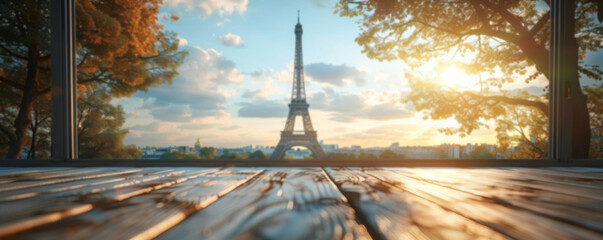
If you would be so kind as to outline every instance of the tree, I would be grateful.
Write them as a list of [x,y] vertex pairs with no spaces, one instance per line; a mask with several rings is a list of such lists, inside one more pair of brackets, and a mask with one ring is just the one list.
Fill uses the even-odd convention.
[[388,149],[384,151],[379,155],[379,159],[384,160],[394,160],[399,158],[399,157],[396,153],[391,150]]
[[138,158],[142,157],[142,151],[133,145],[123,146],[123,140],[129,131],[121,128],[125,122],[124,112],[121,106],[114,106],[110,103],[111,97],[107,90],[102,89],[89,90],[81,93],[78,104],[78,132],[79,158],[99,158],[108,159],[115,158],[119,159]]
[[361,150],[358,156],[358,159],[361,160],[375,160],[378,158],[374,155],[369,153],[364,152],[366,151]]
[[483,146],[479,145],[481,146],[476,146],[469,154],[465,156],[465,158],[474,159],[493,159],[496,157],[494,153],[490,151],[484,146]]
[[[157,16],[162,0],[147,0],[127,1],[111,0],[105,1],[77,0],[76,4],[77,18],[76,34],[77,44],[77,79],[79,91],[104,85],[112,97],[128,96],[139,90],[144,90],[166,83],[170,83],[177,73],[176,69],[187,54],[177,50],[178,43],[176,34],[163,31],[163,27],[157,23]],[[3,95],[1,116],[0,129],[2,142],[7,142],[6,158],[19,158],[24,147],[33,135],[28,132],[32,126],[32,115],[38,99],[50,97],[50,17],[48,0],[6,0],[0,2],[0,91],[11,94]]]
[[247,153],[230,153],[230,151],[228,150],[224,150],[224,153],[216,158],[219,159],[247,159],[249,158],[249,154]]
[[267,159],[268,157],[265,153],[259,150],[256,150],[256,151],[248,155],[249,159]]
[[172,151],[164,153],[161,157],[161,159],[201,159],[201,157],[199,155],[190,153],[186,154],[184,154],[178,151]]
[[325,155],[325,159],[342,160],[352,160],[357,159],[357,155],[352,153],[333,152],[327,152]]
[[181,159],[183,158],[183,154],[181,152],[175,151],[171,151],[169,152],[165,152],[167,153],[162,154],[160,158],[163,159]]
[[[346,0],[341,0],[335,10],[343,17],[359,17],[361,32],[356,41],[368,57],[380,60],[402,60],[410,66],[417,68],[428,62],[438,62],[460,66],[468,74],[478,74],[483,73],[493,76],[481,80],[480,91],[461,91],[444,87],[433,81],[433,76],[423,76],[411,73],[407,74],[412,90],[408,98],[415,106],[417,110],[425,113],[428,118],[437,119],[454,118],[462,126],[458,128],[442,130],[448,134],[457,134],[464,136],[479,128],[486,127],[489,120],[499,121],[505,117],[507,108],[523,106],[539,111],[544,116],[548,116],[548,104],[546,100],[510,96],[499,91],[503,84],[523,80],[528,83],[542,76],[548,79],[549,33],[549,18],[548,1],[482,0],[443,1],[437,0],[406,0],[401,3],[390,0],[370,0],[361,4],[352,5]],[[601,39],[603,31],[593,20],[597,10],[597,3],[593,0],[576,0],[575,17],[576,34],[575,45],[580,47],[577,52],[575,69],[565,69],[577,72],[572,80],[573,89],[580,89],[578,74],[600,80],[603,73],[597,66],[577,62],[584,58],[586,51],[602,47]],[[575,113],[575,121],[581,124],[574,132],[583,145],[588,146],[588,113],[586,107],[586,98],[579,91],[571,97],[577,99],[572,107]],[[471,60],[452,62],[444,60],[460,56]],[[575,157],[585,157],[586,152],[582,148]],[[603,10],[599,8],[599,16],[603,16]],[[518,77],[528,75],[524,80]]]
[[[500,153],[506,155],[507,158],[534,159],[541,159],[547,157],[548,136],[548,118],[542,112],[532,108],[522,106],[518,107],[512,106],[504,106],[504,114],[500,116],[496,124],[496,132],[499,143]],[[515,146],[519,147],[519,151],[515,151],[507,155],[507,149]]]
[[[585,87],[584,91],[587,93],[588,99],[588,104],[590,115],[590,125],[592,133],[591,143],[590,147],[589,156],[591,158],[603,158],[603,82],[599,86],[591,87]],[[599,16],[603,17],[603,14]]]
[[214,159],[217,154],[217,152],[216,148],[212,147],[202,147],[200,150],[199,154],[201,158],[206,159]]

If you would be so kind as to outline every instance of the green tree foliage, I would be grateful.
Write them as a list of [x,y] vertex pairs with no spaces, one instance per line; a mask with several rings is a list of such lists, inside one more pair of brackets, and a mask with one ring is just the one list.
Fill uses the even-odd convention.
[[[419,73],[406,73],[412,91],[407,99],[429,118],[436,120],[454,118],[461,126],[457,128],[441,129],[448,134],[468,135],[477,129],[488,127],[488,121],[495,121],[499,126],[516,114],[508,111],[517,107],[527,111],[539,111],[541,116],[547,116],[548,106],[546,99],[539,97],[513,96],[501,90],[504,84],[523,81],[528,83],[540,77],[549,78],[548,60],[549,56],[549,1],[514,1],[474,0],[446,1],[436,0],[406,0],[401,2],[390,0],[371,0],[352,5],[349,0],[340,0],[335,10],[343,17],[357,18],[361,31],[356,41],[368,57],[380,60],[402,60],[412,68],[420,68],[431,62],[441,66],[454,65],[470,74],[484,74],[492,77],[481,78],[480,91],[463,91],[443,86],[436,76]],[[593,18],[597,13],[597,2],[593,0],[576,0],[575,21],[576,32],[575,39],[578,47],[576,69],[580,76],[600,80],[603,73],[597,65],[589,65],[582,62],[587,51],[593,51],[603,47],[603,27]],[[586,101],[583,97],[574,105],[575,119],[587,119]],[[584,124],[575,132],[587,140],[588,125]],[[580,89],[578,77],[570,81],[574,89]],[[455,62],[449,59],[463,59]],[[538,121],[542,125],[547,121]],[[508,134],[499,134],[502,138]]]
[[589,108],[590,114],[590,125],[593,137],[591,139],[591,145],[589,153],[589,158],[603,158],[603,83],[598,86],[592,87],[585,87],[584,91],[587,93],[588,99],[587,103]]
[[183,158],[183,154],[181,152],[175,151],[173,152],[169,151],[171,152],[167,152],[163,154],[162,154],[160,158],[163,159],[181,159]]
[[125,122],[124,112],[121,106],[114,106],[110,103],[111,97],[107,90],[102,89],[91,90],[81,93],[78,103],[78,122],[79,158],[98,158],[109,159],[114,158],[118,159],[135,158],[140,158],[143,152],[133,145],[123,146],[123,140],[129,131],[121,128]]
[[178,151],[170,151],[172,152],[167,152],[162,155],[161,158],[162,159],[201,159],[201,157],[197,154],[188,153],[190,154],[184,154]]
[[203,159],[213,159],[216,157],[217,153],[217,152],[216,148],[212,147],[203,147],[200,149],[199,156]]
[[379,155],[379,159],[384,160],[396,160],[403,159],[406,157],[402,154],[397,154],[391,150],[390,151],[389,149],[384,151]]
[[249,159],[267,159],[268,157],[265,153],[259,150],[256,150],[256,151],[248,155]]
[[247,153],[231,153],[227,151],[225,151],[224,154],[221,155],[216,158],[219,159],[249,159],[249,154]]
[[484,146],[477,146],[467,155],[463,156],[463,158],[474,159],[495,159],[496,157],[495,153],[491,152]]
[[369,153],[365,153],[367,152],[361,150],[358,156],[358,159],[361,160],[375,160],[378,158],[374,155]]
[[216,157],[214,158],[219,159],[249,159],[249,154],[247,153],[230,153],[230,151],[228,150],[224,150],[223,154]]
[[340,160],[352,160],[357,159],[357,155],[352,153],[333,152],[328,152],[326,153],[325,154],[325,159]]
[[[187,53],[178,50],[178,42],[175,34],[164,31],[157,18],[162,0],[142,0],[132,1],[110,0],[105,1],[79,0],[76,2],[77,20],[77,54],[76,58],[78,90],[80,92],[105,86],[111,97],[131,96],[134,92],[170,82],[176,75],[177,66],[182,62]],[[2,96],[0,108],[0,140],[3,144],[0,153],[6,153],[6,158],[19,158],[23,149],[37,132],[44,133],[36,136],[36,141],[40,154],[47,153],[49,149],[39,149],[46,144],[37,144],[46,141],[50,118],[33,120],[36,111],[45,111],[37,103],[50,98],[50,17],[48,0],[0,0],[0,92]],[[35,131],[30,130],[37,121],[42,120]]]

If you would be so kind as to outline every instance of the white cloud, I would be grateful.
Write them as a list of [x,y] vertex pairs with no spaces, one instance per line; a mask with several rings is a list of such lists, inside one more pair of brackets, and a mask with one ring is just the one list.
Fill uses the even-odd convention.
[[233,34],[229,33],[219,37],[220,42],[225,46],[242,47],[244,46],[242,38],[240,36]]
[[241,103],[242,107],[238,110],[238,117],[257,118],[285,118],[288,112],[287,109],[287,105],[285,102],[265,100],[258,100],[256,101]]
[[246,12],[247,8],[248,0],[165,0],[166,4],[173,8],[177,7],[181,5],[187,9],[194,8],[203,12],[205,16],[209,16],[216,12],[221,16],[231,15],[232,13],[236,11],[242,14]]
[[[377,94],[370,90],[363,93],[339,93],[330,88],[326,88],[323,92],[317,92],[309,94],[311,108],[330,112],[330,119],[334,121],[343,122],[352,122],[360,119],[381,120],[379,121],[407,118],[414,115],[410,109],[399,101],[401,98],[399,94],[393,94],[385,92]],[[387,95],[388,97],[382,99],[381,95]]]
[[330,2],[330,0],[311,0],[312,4],[316,7],[321,8],[325,8],[329,6]]
[[315,81],[329,84],[333,86],[344,86],[354,84],[358,86],[362,86],[367,82],[364,78],[366,75],[366,70],[358,68],[345,65],[336,65],[324,63],[316,63],[312,64],[305,65],[305,71],[306,75]]
[[211,116],[222,116],[226,107],[226,100],[234,94],[231,91],[220,89],[220,86],[235,83],[240,83],[243,79],[243,75],[238,72],[234,63],[228,59],[224,58],[221,53],[213,49],[203,49],[196,47],[184,47],[189,53],[189,55],[179,69],[179,76],[176,77],[171,85],[164,85],[151,89],[147,92],[140,92],[135,95],[145,100],[141,108],[147,112],[155,119],[163,121],[176,122],[189,122],[199,118]]
[[180,46],[184,46],[188,45],[188,43],[187,39],[181,38],[179,38],[179,42],[178,45]]
[[262,84],[262,88],[255,90],[247,90],[243,93],[242,97],[245,98],[254,98],[265,99],[271,95],[273,93],[277,91],[277,88],[273,87],[272,88],[273,77],[269,77],[264,80]]
[[223,27],[226,23],[230,22],[230,19],[228,18],[223,18],[215,24],[217,25],[215,26],[219,27]]

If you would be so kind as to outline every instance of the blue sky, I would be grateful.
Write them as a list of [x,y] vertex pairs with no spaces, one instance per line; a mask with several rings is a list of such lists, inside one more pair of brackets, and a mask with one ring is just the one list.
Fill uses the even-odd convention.
[[[421,115],[415,111],[412,105],[401,102],[410,90],[403,74],[408,69],[402,61],[382,62],[368,59],[354,41],[360,30],[353,19],[339,17],[333,13],[334,0],[260,0],[256,1],[238,0],[167,0],[161,10],[161,16],[177,15],[179,21],[160,20],[167,30],[176,32],[181,39],[181,47],[190,53],[171,86],[165,85],[131,97],[116,100],[114,104],[121,104],[127,113],[126,127],[131,131],[124,141],[128,144],[165,146],[174,145],[192,145],[198,136],[204,146],[237,147],[251,144],[276,145],[288,111],[287,104],[290,100],[295,38],[293,33],[297,18],[297,10],[301,11],[306,88],[311,115],[319,140],[340,145],[387,146],[395,141],[403,145],[436,145],[441,143],[496,142],[493,130],[480,130],[465,138],[443,135],[436,129],[457,125],[451,120],[439,121],[423,120]],[[532,87],[542,87],[546,83],[536,81]],[[523,88],[528,87],[520,84],[509,88]]]

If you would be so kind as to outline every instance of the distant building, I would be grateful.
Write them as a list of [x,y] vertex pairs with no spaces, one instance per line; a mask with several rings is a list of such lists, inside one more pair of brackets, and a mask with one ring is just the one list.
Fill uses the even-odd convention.
[[285,155],[289,155],[293,157],[293,159],[303,159],[306,157],[310,157],[312,156],[312,152],[310,150],[306,149],[300,150],[302,149],[296,148],[298,149],[290,149],[285,152]]
[[338,150],[339,149],[339,145],[337,144],[325,144],[323,140],[321,140],[320,143],[321,146],[325,152],[333,152]]
[[194,148],[195,150],[199,150],[201,149],[201,145],[199,137],[198,136],[196,143],[195,141]]

